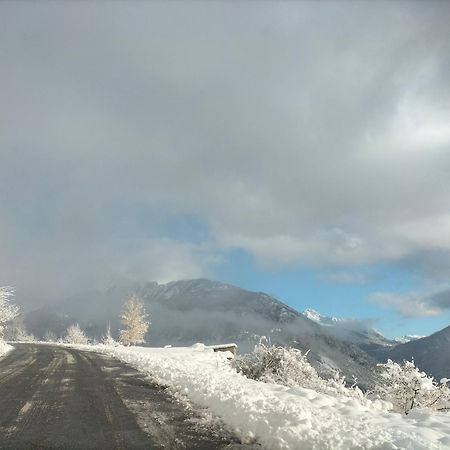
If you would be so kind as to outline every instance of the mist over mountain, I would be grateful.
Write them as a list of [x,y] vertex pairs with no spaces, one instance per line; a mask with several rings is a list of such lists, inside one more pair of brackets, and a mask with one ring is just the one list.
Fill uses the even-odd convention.
[[37,336],[43,336],[48,329],[61,337],[70,323],[79,322],[91,337],[100,339],[109,322],[116,337],[120,328],[119,315],[126,297],[133,291],[143,299],[152,324],[146,340],[149,346],[178,345],[191,345],[197,342],[216,344],[232,341],[238,343],[240,353],[251,351],[262,335],[268,337],[273,343],[293,346],[309,352],[308,358],[322,373],[329,374],[338,369],[350,379],[354,374],[363,384],[371,379],[370,370],[376,361],[357,345],[356,334],[343,333],[342,337],[352,337],[344,341],[335,330],[330,330],[273,297],[261,292],[253,292],[231,285],[205,279],[195,279],[159,284],[155,282],[145,283],[121,283],[102,290],[92,290],[69,298],[59,303],[53,304],[27,314],[26,319],[28,329]]
[[400,362],[414,360],[417,367],[422,371],[435,377],[438,381],[442,378],[450,378],[450,326],[429,336],[408,335],[396,338],[392,340],[385,337],[374,328],[370,322],[344,318],[327,317],[308,307],[304,312],[303,315],[323,327],[328,333],[341,340],[353,343],[383,364],[388,359]]
[[311,308],[307,308],[302,314],[309,319],[320,325],[325,329],[327,333],[341,340],[351,342],[366,351],[395,345],[399,342],[387,338],[373,327],[373,321],[367,320],[359,320],[352,318],[341,318],[325,316]]

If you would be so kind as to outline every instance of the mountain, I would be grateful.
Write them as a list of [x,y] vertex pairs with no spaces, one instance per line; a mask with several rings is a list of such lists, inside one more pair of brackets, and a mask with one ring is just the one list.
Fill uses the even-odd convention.
[[450,326],[449,326],[427,337],[416,339],[389,349],[380,349],[372,354],[380,360],[385,362],[387,358],[400,362],[404,360],[411,360],[413,357],[416,365],[421,370],[433,376],[438,380],[442,378],[450,378]]
[[373,327],[371,325],[370,321],[363,321],[350,318],[340,318],[324,316],[313,309],[307,308],[302,314],[309,319],[320,325],[326,329],[327,333],[341,340],[353,343],[365,351],[370,351],[381,348],[393,346],[396,342],[387,338]]
[[398,344],[402,344],[426,337],[427,336],[415,335],[405,335],[403,336],[394,338],[395,343]]
[[61,336],[69,324],[77,322],[93,337],[100,338],[109,322],[116,333],[120,326],[118,318],[125,299],[133,291],[142,298],[146,309],[150,314],[151,325],[147,340],[151,346],[176,345],[191,345],[197,342],[210,344],[237,342],[240,352],[251,351],[262,335],[268,337],[273,343],[294,346],[305,351],[310,350],[308,357],[321,373],[328,374],[338,369],[349,378],[354,374],[362,383],[370,380],[371,369],[376,361],[351,341],[342,340],[319,324],[273,297],[261,292],[253,292],[231,285],[205,279],[196,279],[170,282],[166,284],[151,283],[114,285],[104,290],[94,290],[74,296],[59,303],[50,305],[28,314],[26,318],[28,330],[37,336],[43,336],[48,329]]
[[321,325],[330,325],[337,321],[338,319],[334,317],[329,317],[321,315],[320,313],[315,310],[311,308],[308,308],[304,310],[302,314],[309,319]]

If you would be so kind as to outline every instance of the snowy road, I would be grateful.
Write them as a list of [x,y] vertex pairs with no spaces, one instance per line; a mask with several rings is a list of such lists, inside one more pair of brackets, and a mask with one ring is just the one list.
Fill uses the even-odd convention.
[[55,346],[35,344],[14,344],[15,349],[0,360],[0,449],[40,448],[75,449],[129,449],[135,448],[158,449],[226,449],[249,448],[239,444],[236,438],[224,430],[199,419],[193,411],[188,411],[161,388],[152,384],[142,375],[125,364],[107,356]]

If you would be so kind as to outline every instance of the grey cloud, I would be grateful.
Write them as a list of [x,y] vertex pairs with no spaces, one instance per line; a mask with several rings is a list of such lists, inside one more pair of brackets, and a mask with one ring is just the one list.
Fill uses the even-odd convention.
[[447,312],[450,308],[450,287],[444,286],[425,292],[412,292],[405,294],[382,292],[372,294],[368,297],[368,301],[379,305],[385,308],[391,309],[408,318],[417,317],[426,317],[438,315]]
[[[347,3],[303,3],[103,2],[1,2],[0,7],[0,157],[1,161],[0,200],[4,213],[0,221],[1,270],[6,283],[24,286],[30,299],[38,285],[49,297],[79,283],[93,283],[106,272],[136,273],[162,279],[208,274],[230,248],[241,248],[252,253],[262,267],[363,265],[380,262],[419,266],[421,261],[440,250],[450,251],[447,228],[449,219],[450,115],[448,70],[450,66],[450,6],[444,2]],[[153,223],[166,216],[188,215],[199,218],[210,230],[202,243],[169,237]],[[143,210],[148,213],[144,223],[136,218]]]

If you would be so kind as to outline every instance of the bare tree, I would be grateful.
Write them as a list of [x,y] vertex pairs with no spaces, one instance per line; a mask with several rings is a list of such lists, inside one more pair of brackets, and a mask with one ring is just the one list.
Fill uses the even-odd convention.
[[58,338],[56,334],[53,331],[49,330],[47,331],[46,331],[43,337],[43,340],[46,342],[57,342]]
[[142,300],[136,295],[132,294],[128,298],[124,306],[124,310],[120,316],[121,323],[126,327],[120,331],[120,342],[125,345],[136,344],[145,342],[145,335],[147,332],[149,327],[149,323],[146,319],[147,317]]
[[70,325],[67,329],[65,338],[65,342],[75,344],[86,344],[88,343],[88,339],[85,333],[78,324],[72,324],[74,325]]
[[12,320],[19,314],[19,307],[11,302],[11,299],[15,293],[11,287],[0,287],[0,338],[2,338],[5,326],[5,324]]

